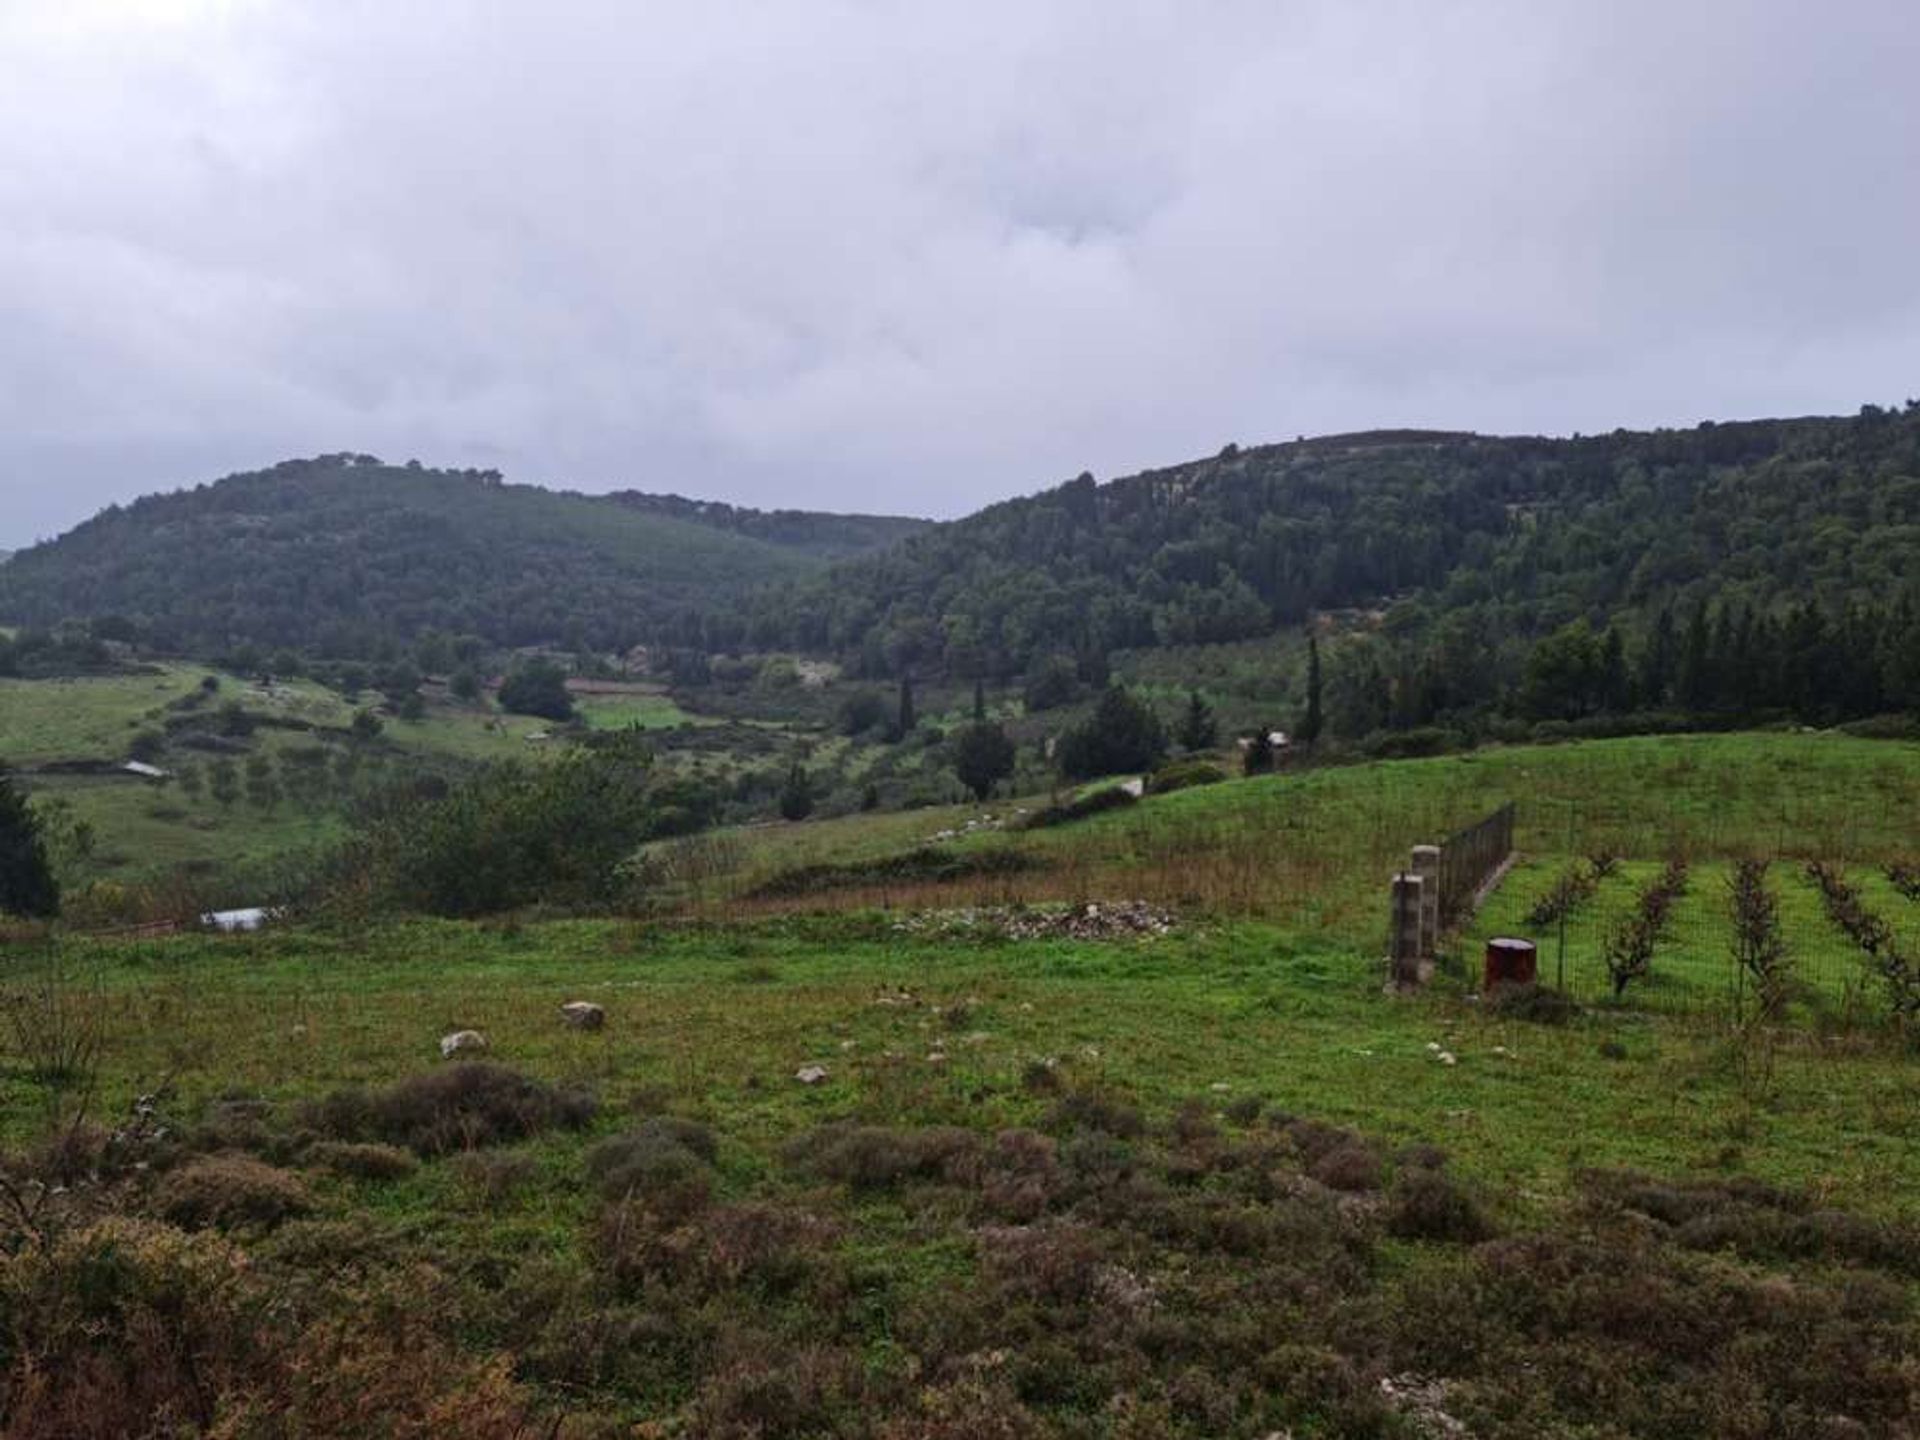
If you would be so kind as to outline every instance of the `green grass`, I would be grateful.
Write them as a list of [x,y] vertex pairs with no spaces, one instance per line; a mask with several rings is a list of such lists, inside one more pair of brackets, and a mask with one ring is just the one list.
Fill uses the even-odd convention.
[[593,730],[610,730],[636,727],[643,729],[669,728],[695,721],[695,717],[684,711],[665,693],[647,694],[588,695],[576,697],[576,708],[581,719]]
[[[616,1095],[659,1084],[733,1135],[761,1144],[838,1113],[904,1103],[903,1122],[962,1108],[986,1125],[1028,1122],[1037,1104],[1019,1082],[1030,1061],[1055,1056],[1080,1078],[1119,1089],[1161,1110],[1195,1094],[1216,1105],[1246,1094],[1395,1140],[1433,1140],[1525,1205],[1563,1197],[1576,1167],[1625,1164],[1663,1171],[1736,1170],[1815,1189],[1841,1203],[1892,1212],[1920,1198],[1920,1115],[1910,1103],[1911,1059],[1873,1044],[1834,1048],[1807,1032],[1780,1039],[1770,1086],[1753,1090],[1716,1029],[1599,1012],[1563,1030],[1504,1021],[1444,996],[1396,1002],[1380,995],[1373,956],[1299,941],[1261,925],[1206,927],[1145,944],[953,943],[901,938],[879,923],[855,919],[707,931],[574,922],[510,928],[422,923],[380,930],[354,941],[311,933],[62,946],[68,978],[98,990],[108,1094],[130,1093],[168,1078],[187,1108],[235,1086],[287,1101],[353,1082],[391,1080],[437,1064],[437,1038],[455,1027],[482,1029],[499,1059],[551,1078],[588,1081]],[[594,999],[610,1012],[605,1033],[583,1037],[561,1027],[556,1006],[569,999]],[[932,1021],[929,1006],[878,1006],[875,995],[898,986],[931,1003],[971,1005],[959,1031]],[[31,1087],[16,1071],[5,1088],[15,1126],[32,1116]],[[833,1077],[816,1091],[792,1083],[794,1070],[824,1063]],[[1457,1066],[1436,1064],[1430,1041],[1458,1055]],[[946,1064],[927,1063],[934,1042],[945,1042]],[[1622,1061],[1600,1053],[1610,1039],[1626,1049]]]
[[155,674],[46,680],[0,679],[0,763],[17,766],[69,759],[124,758],[128,742],[153,711],[194,690],[205,672],[191,667],[163,665]]
[[[1642,738],[1483,750],[1465,755],[1286,773],[1179,791],[1057,829],[1021,833],[981,830],[952,843],[964,846],[1015,845],[1053,863],[1052,869],[1010,882],[997,879],[990,893],[955,890],[956,899],[1144,898],[1200,911],[1254,916],[1351,945],[1376,945],[1385,931],[1385,884],[1415,844],[1436,842],[1508,799],[1518,804],[1517,846],[1524,854],[1554,857],[1602,850],[1651,862],[1678,846],[1703,859],[1751,853],[1878,862],[1914,847],[1913,815],[1920,814],[1920,746],[1826,734],[1764,733]],[[713,887],[719,902],[730,902],[781,869],[831,859],[874,858],[904,849],[988,811],[1000,817],[1043,800],[1018,801],[738,831],[736,873]],[[848,903],[877,903],[879,894],[854,893]]]
[[[1745,848],[1855,846],[1850,875],[1877,907],[1909,906],[1864,860],[1912,839],[1872,808],[1912,798],[1914,749],[1780,735],[1600,744],[1320,772],[1182,792],[1074,827],[956,843],[1029,845],[1057,862],[1045,883],[1101,894],[1191,894],[1174,934],[1136,942],[1008,941],[906,933],[884,911],[754,919],[421,921],[132,941],[14,935],[0,1045],[0,1140],[17,1149],[41,1133],[50,1092],[29,1066],[64,1022],[99,1034],[95,1119],[115,1125],[138,1095],[157,1095],[166,1127],[204,1150],[238,1144],[303,1175],[316,1213],[272,1233],[229,1231],[285,1314],[405,1316],[403,1361],[436,1337],[474,1356],[500,1351],[547,1405],[595,1410],[609,1433],[694,1433],[721,1396],[795,1422],[771,1433],[880,1434],[872,1416],[757,1376],[806,1372],[815,1344],[831,1345],[899,1408],[985,1366],[1050,1420],[1034,1434],[1265,1435],[1298,1370],[1360,1377],[1334,1410],[1287,1415],[1300,1434],[1366,1433],[1363,1403],[1386,1374],[1440,1375],[1477,1435],[1582,1434],[1600,1414],[1622,1434],[1699,1433],[1731,1383],[1777,1418],[1795,1315],[1868,1317],[1884,1355],[1910,1353],[1912,1264],[1754,1256],[1751,1228],[1697,1250],[1674,1224],[1596,1209],[1594,1169],[1676,1180],[1756,1178],[1805,1192],[1835,1232],[1898,1250],[1920,1197],[1920,1132],[1912,1053],[1884,1030],[1807,1025],[1739,1032],[1672,1003],[1715,981],[1721,875]],[[1528,855],[1469,935],[1519,927],[1533,895],[1586,840],[1633,841],[1579,923],[1593,930],[1625,909],[1676,833],[1726,850],[1701,857],[1650,985],[1554,1028],[1507,1019],[1455,982],[1396,998],[1380,987],[1385,870],[1414,839],[1434,838],[1525,783],[1544,818],[1521,818]],[[331,1177],[302,1146],[302,1101],[441,1071],[439,1037],[459,1027],[483,1031],[495,1062],[602,1098],[591,1127],[425,1163],[391,1182]],[[791,1147],[847,1119],[878,1127],[883,1147],[955,1127],[988,1139],[1007,1131],[1066,1173],[1117,1155],[1124,1173],[1030,1212],[1003,1213],[984,1183],[929,1178],[867,1188],[806,1172]],[[1350,1127],[1382,1156],[1411,1141],[1437,1145],[1506,1237],[1482,1248],[1382,1231],[1386,1192],[1332,1195],[1300,1173],[1289,1115]],[[702,1122],[719,1145],[711,1203],[684,1220],[648,1219],[651,1192],[607,1205],[586,1174],[591,1146],[634,1127],[636,1111]],[[753,829],[712,844],[737,859],[731,877],[898,854],[976,813],[962,808]],[[995,1246],[1028,1244],[1050,1263],[1092,1244],[1097,1275],[1144,1285],[1154,1318],[1115,1360],[1102,1302],[994,1267]],[[768,1213],[815,1227],[795,1281],[677,1269]],[[1058,1087],[1140,1107],[1147,1132],[1129,1142],[1080,1132],[1056,1110]],[[1801,1367],[1893,1414],[1888,1365],[1820,1354]],[[1826,923],[1811,885],[1784,863],[1774,869],[1790,945],[1810,951]],[[199,1131],[213,1101],[238,1095],[269,1101],[264,1139]],[[603,1032],[567,1030],[557,1007],[580,998],[606,1007]],[[965,1382],[945,1393],[964,1418],[1007,1397]],[[1738,1331],[1727,1344],[1677,1349],[1710,1313]],[[612,1269],[624,1235],[659,1267],[633,1280]],[[1138,1425],[1107,1428],[1118,1384],[1141,1396]],[[472,1175],[518,1163],[526,1174],[490,1196]],[[150,1214],[152,1188],[135,1175],[114,1202]],[[1553,799],[1595,815],[1571,846]],[[1628,1424],[1620,1408],[1653,1385],[1669,1397]],[[1716,1202],[1715,1223],[1759,1225],[1735,1199]],[[1205,1397],[1234,1384],[1240,1409],[1209,1412]],[[793,1078],[812,1063],[829,1071],[817,1088]],[[1556,1256],[1587,1267],[1555,1280]],[[1252,1099],[1269,1119],[1228,1114]]]

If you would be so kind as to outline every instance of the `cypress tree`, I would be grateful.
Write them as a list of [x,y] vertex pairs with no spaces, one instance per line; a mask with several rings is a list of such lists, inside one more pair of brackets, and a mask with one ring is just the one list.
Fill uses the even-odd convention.
[[60,904],[59,887],[46,852],[40,820],[4,771],[0,771],[0,911],[30,918],[50,918],[58,913]]
[[1323,685],[1320,652],[1316,635],[1310,635],[1309,640],[1307,687],[1307,706],[1305,716],[1301,724],[1299,737],[1302,743],[1310,745],[1316,741],[1323,727]]

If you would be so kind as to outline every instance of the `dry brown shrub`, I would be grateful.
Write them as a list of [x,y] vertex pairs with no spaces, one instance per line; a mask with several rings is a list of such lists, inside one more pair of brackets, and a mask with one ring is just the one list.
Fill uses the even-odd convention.
[[1309,1173],[1314,1180],[1332,1189],[1345,1192],[1362,1192],[1378,1189],[1382,1181],[1383,1165],[1378,1152],[1365,1144],[1343,1144],[1322,1154],[1310,1167]]
[[354,1141],[378,1140],[403,1145],[427,1156],[525,1139],[553,1128],[578,1129],[590,1122],[598,1108],[593,1097],[583,1092],[557,1089],[491,1062],[468,1062],[417,1075],[381,1091],[343,1090],[307,1106],[303,1113],[308,1126],[331,1138]]
[[956,1127],[931,1127],[913,1130],[867,1125],[833,1124],[797,1138],[786,1149],[788,1162],[819,1176],[844,1183],[857,1190],[887,1189],[912,1179],[934,1179],[961,1170],[982,1143],[977,1133]]
[[839,1433],[864,1410],[866,1397],[864,1370],[855,1354],[818,1345],[797,1347],[768,1335],[742,1335],[731,1338],[720,1361],[709,1374],[692,1405],[691,1432],[710,1440],[773,1440]]
[[300,1177],[241,1154],[224,1154],[194,1160],[165,1176],[155,1192],[154,1209],[169,1222],[191,1229],[245,1225],[271,1226],[311,1209],[311,1196]]

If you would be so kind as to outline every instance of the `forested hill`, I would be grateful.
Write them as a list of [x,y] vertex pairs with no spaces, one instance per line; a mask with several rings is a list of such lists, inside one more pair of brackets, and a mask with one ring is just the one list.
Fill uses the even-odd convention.
[[755,587],[817,570],[829,556],[887,540],[920,522],[721,509],[716,517],[674,497],[589,497],[503,483],[496,473],[383,465],[370,456],[338,455],[297,461],[109,509],[59,539],[16,554],[0,572],[0,620],[24,625],[113,616],[133,621],[163,644],[208,651],[243,641],[341,656],[368,656],[434,628],[507,646],[553,643],[615,651],[645,639],[684,614],[703,613]]
[[669,495],[624,491],[611,493],[604,498],[638,512],[666,516],[751,537],[823,559],[836,560],[874,551],[930,528],[934,522],[919,518],[814,512],[785,509],[767,511]]
[[1013,676],[1053,652],[1097,657],[1126,647],[1245,639],[1299,624],[1317,611],[1393,605],[1388,634],[1451,627],[1464,645],[1493,653],[1509,640],[1518,646],[1578,618],[1644,629],[1662,608],[1747,607],[1762,615],[1809,602],[1836,616],[1851,605],[1888,610],[1920,577],[1920,406],[1901,410],[1865,407],[1859,416],[1705,424],[1695,429],[1553,439],[1403,431],[1360,434],[1222,452],[1214,458],[1098,484],[1088,475],[1033,497],[1004,503],[756,598],[684,641],[841,652],[875,673],[908,665]]

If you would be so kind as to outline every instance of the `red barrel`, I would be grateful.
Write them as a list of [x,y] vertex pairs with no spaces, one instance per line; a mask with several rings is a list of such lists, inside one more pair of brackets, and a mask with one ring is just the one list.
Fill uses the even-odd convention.
[[1485,954],[1484,987],[1490,989],[1499,984],[1534,984],[1537,976],[1537,950],[1534,943],[1524,939],[1500,937],[1492,939],[1487,944]]

